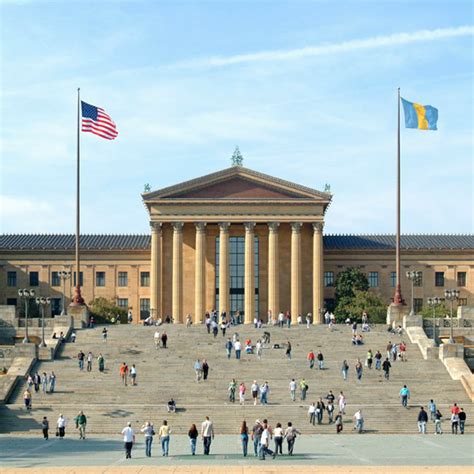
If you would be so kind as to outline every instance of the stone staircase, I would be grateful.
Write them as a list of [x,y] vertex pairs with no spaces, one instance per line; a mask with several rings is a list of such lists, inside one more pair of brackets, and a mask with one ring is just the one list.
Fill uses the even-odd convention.
[[[57,376],[57,392],[52,394],[33,393],[33,410],[29,413],[23,408],[22,397],[25,385],[19,384],[7,405],[0,407],[0,432],[20,433],[38,431],[42,417],[47,416],[53,426],[60,412],[70,420],[69,432],[74,429],[72,420],[80,409],[88,416],[88,433],[118,435],[128,420],[136,427],[149,419],[158,427],[163,419],[167,419],[174,433],[186,433],[192,423],[200,424],[207,414],[213,420],[218,433],[237,433],[242,419],[252,425],[256,419],[268,418],[271,423],[292,421],[303,433],[335,433],[335,426],[328,425],[326,412],[322,425],[310,426],[307,411],[309,403],[327,395],[330,388],[336,396],[343,390],[347,399],[345,434],[353,432],[351,417],[358,408],[363,408],[366,429],[370,432],[385,433],[414,433],[417,429],[418,406],[427,404],[433,397],[446,419],[443,429],[449,430],[449,407],[455,400],[468,414],[467,432],[472,432],[470,421],[474,411],[460,383],[452,380],[439,360],[423,360],[418,348],[406,339],[408,362],[393,362],[390,381],[384,381],[382,372],[365,368],[361,384],[356,382],[354,366],[358,357],[364,362],[367,349],[380,350],[384,356],[388,340],[399,342],[402,338],[387,333],[383,325],[364,335],[365,346],[351,346],[351,329],[340,324],[331,332],[324,326],[280,328],[270,328],[272,343],[283,345],[290,339],[293,349],[292,360],[287,360],[284,349],[265,348],[261,361],[254,355],[242,354],[242,360],[227,359],[224,345],[227,337],[208,335],[204,326],[165,325],[161,327],[169,336],[168,349],[155,349],[153,338],[155,328],[131,325],[109,327],[108,342],[102,342],[101,328],[78,330],[76,343],[68,343],[58,352],[56,360],[37,363],[35,370],[50,373],[53,369]],[[266,379],[270,385],[269,406],[252,406],[250,386],[255,378],[260,384]],[[245,406],[229,403],[227,388],[232,377],[239,383],[243,380],[247,387],[247,401]],[[299,381],[304,376],[309,386],[306,402],[290,400],[288,385],[292,377]],[[118,369],[124,360],[130,366],[135,363],[138,371],[137,386],[122,386]],[[196,383],[194,376],[194,360],[206,358],[210,366],[209,381]],[[263,330],[248,326],[239,326],[227,332],[230,336],[237,330],[243,343],[248,337],[254,342],[263,335]],[[93,372],[79,371],[76,356],[80,350],[94,354]],[[320,349],[325,357],[325,370],[309,369],[306,357],[311,348],[316,354]],[[398,393],[403,384],[407,384],[412,393],[409,410],[401,406]],[[343,381],[340,370],[343,359],[348,359],[350,369],[348,382]],[[178,413],[167,414],[166,403],[171,396],[177,401]],[[106,372],[99,373],[96,359],[100,351],[105,356]],[[430,423],[429,432],[434,432]]]

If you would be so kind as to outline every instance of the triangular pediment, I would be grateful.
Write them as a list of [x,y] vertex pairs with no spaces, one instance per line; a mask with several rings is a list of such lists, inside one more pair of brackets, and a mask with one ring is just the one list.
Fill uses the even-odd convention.
[[175,199],[204,200],[211,199],[222,200],[231,199],[268,200],[309,199],[329,203],[332,197],[330,193],[326,193],[277,178],[239,166],[236,166],[198,178],[142,195],[145,202],[165,199],[170,200]]

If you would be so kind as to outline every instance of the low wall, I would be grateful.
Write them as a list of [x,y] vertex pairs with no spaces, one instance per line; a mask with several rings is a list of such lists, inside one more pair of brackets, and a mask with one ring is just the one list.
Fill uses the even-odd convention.
[[433,340],[428,338],[423,328],[423,320],[422,316],[414,315],[416,316],[405,316],[403,320],[403,326],[411,342],[417,344],[422,354],[424,359],[434,359],[438,357],[438,348]]

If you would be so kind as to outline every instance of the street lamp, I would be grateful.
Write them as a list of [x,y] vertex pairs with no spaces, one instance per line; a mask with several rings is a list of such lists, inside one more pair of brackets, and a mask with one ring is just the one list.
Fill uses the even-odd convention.
[[68,271],[65,270],[58,272],[59,279],[63,281],[63,290],[62,303],[62,307],[61,316],[65,316],[67,313],[65,303],[65,295],[66,281],[70,279],[71,277],[71,271]]
[[456,289],[451,289],[453,290],[446,289],[444,293],[445,297],[446,300],[450,301],[450,336],[449,343],[455,343],[454,337],[453,334],[453,302],[454,300],[458,300],[460,293],[460,291]]
[[422,276],[422,272],[420,271],[408,271],[406,272],[406,276],[411,282],[411,310],[409,314],[409,316],[413,316],[415,315],[414,306],[414,284],[419,282]]
[[40,347],[46,347],[45,338],[44,328],[45,326],[45,318],[44,320],[45,314],[45,306],[49,305],[51,301],[52,300],[48,297],[37,297],[36,299],[36,303],[41,307],[42,317],[42,340],[39,346]]
[[436,307],[440,305],[442,303],[442,299],[438,297],[429,297],[427,300],[428,305],[433,308],[433,340],[436,346]]
[[28,318],[29,300],[35,297],[35,290],[31,289],[18,289],[18,294],[20,298],[24,298],[25,304],[25,336],[22,342],[25,343],[29,343],[28,330]]

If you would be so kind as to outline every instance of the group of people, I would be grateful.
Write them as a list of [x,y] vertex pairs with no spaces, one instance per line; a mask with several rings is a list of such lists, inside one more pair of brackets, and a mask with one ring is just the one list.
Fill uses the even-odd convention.
[[[83,411],[80,411],[74,419],[75,424],[76,428],[79,432],[79,439],[86,440],[86,434],[87,418]],[[68,424],[68,420],[64,416],[63,414],[60,414],[57,420],[56,425],[56,437],[63,439],[66,433],[66,428]],[[44,439],[47,440],[49,439],[49,433],[50,425],[47,416],[44,416],[41,423],[41,427]]]
[[[270,391],[270,387],[267,381],[259,385],[255,379],[251,385],[251,392],[254,406],[258,404],[257,403],[259,400],[261,405],[268,405],[268,398]],[[239,401],[239,405],[245,405],[246,396],[247,388],[244,382],[241,382],[237,389],[237,383],[235,379],[232,379],[228,387],[228,397],[230,402],[233,403],[236,401],[236,392],[238,389]]]
[[165,349],[167,348],[168,338],[166,331],[161,332],[157,329],[154,334],[154,344],[156,349],[162,348]]
[[200,382],[202,380],[206,381],[208,379],[209,369],[209,365],[206,359],[203,359],[202,362],[198,359],[197,358],[194,364],[195,376],[195,378],[196,382]]
[[129,369],[129,367],[126,362],[123,362],[119,369],[120,377],[121,381],[124,386],[128,386],[128,379],[130,379],[131,385],[134,386],[136,385],[137,373],[137,369],[135,364],[133,364]]
[[[459,434],[464,434],[465,424],[467,417],[464,409],[459,407],[455,402],[450,410],[451,415],[450,416],[451,430],[452,434]],[[434,424],[435,430],[435,434],[443,434],[442,427],[442,422],[443,416],[437,407],[433,399],[431,399],[428,405],[429,415],[430,413],[430,419]],[[428,414],[423,406],[421,406],[417,419],[418,425],[419,434],[427,434]]]
[[53,370],[49,376],[45,371],[40,375],[37,370],[33,375],[27,375],[26,388],[23,393],[23,399],[25,407],[28,411],[32,409],[33,389],[35,393],[39,393],[40,391],[44,394],[49,393],[51,394],[55,392],[56,384],[56,376]]

